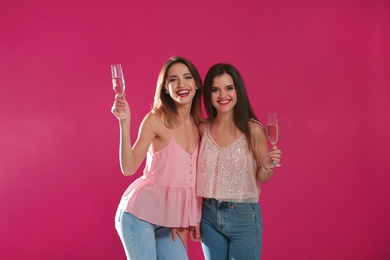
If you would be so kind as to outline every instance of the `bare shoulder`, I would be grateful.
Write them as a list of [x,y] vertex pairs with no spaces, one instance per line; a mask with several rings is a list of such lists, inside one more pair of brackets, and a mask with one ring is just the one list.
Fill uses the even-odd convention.
[[201,122],[198,127],[200,136],[202,137],[204,135],[205,131],[205,129],[209,126],[209,122],[207,121],[203,121],[205,122]]
[[159,115],[155,113],[151,112],[149,112],[144,118],[141,124],[141,128],[143,132],[144,131],[151,133],[154,133],[154,135],[158,135],[166,128],[163,122],[163,118]]
[[251,119],[249,124],[252,131],[254,128],[262,128],[260,129],[264,130],[264,128],[260,121],[253,119]]
[[251,119],[249,123],[249,124],[251,131],[251,135],[254,140],[260,141],[264,141],[264,140],[266,137],[264,128],[262,124],[258,121],[254,119]]
[[254,155],[258,164],[259,166],[264,157],[268,152],[267,138],[266,135],[263,125],[258,121],[254,119],[251,119],[249,125],[250,125],[252,142],[253,147]]

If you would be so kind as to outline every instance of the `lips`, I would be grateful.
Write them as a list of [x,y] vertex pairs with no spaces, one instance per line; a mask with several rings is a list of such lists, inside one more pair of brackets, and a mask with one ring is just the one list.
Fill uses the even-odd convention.
[[191,92],[188,90],[180,90],[182,91],[178,91],[177,94],[180,96],[185,96],[189,94]]
[[229,103],[230,103],[231,99],[224,99],[226,100],[222,100],[216,101],[221,105],[225,105]]

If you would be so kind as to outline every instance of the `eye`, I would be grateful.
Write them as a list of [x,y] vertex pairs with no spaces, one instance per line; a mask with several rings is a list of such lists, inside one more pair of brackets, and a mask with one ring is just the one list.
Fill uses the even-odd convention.
[[212,93],[214,93],[218,91],[218,88],[216,88],[212,87],[211,90]]
[[184,77],[186,78],[184,79],[193,79],[192,75],[188,75]]
[[229,85],[228,87],[227,85],[227,90],[234,90],[234,88],[235,90],[234,85]]
[[175,77],[171,77],[169,80],[169,82],[172,82],[177,81],[177,78]]

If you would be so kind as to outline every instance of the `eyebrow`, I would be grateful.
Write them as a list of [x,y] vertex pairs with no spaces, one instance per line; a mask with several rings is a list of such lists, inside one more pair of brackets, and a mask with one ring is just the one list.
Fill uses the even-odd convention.
[[[236,85],[232,84],[227,84],[229,85],[226,85],[223,87],[222,88],[226,87],[224,88],[229,87],[233,86],[233,87]],[[212,88],[221,88],[217,86],[216,86],[212,86]]]
[[[191,75],[192,77],[192,75],[189,71],[188,73],[184,73],[183,76]],[[176,75],[171,75],[167,78],[178,77],[177,75]]]

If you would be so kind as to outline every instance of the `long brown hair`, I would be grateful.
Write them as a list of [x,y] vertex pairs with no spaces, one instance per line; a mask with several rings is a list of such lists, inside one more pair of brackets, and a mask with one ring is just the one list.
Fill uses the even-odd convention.
[[221,75],[226,74],[230,75],[232,77],[237,95],[237,102],[234,108],[233,116],[234,124],[245,134],[248,144],[250,150],[253,146],[252,143],[250,121],[254,119],[254,120],[258,121],[249,101],[245,86],[244,81],[241,75],[237,69],[233,66],[229,64],[224,63],[220,63],[212,66],[207,73],[204,81],[204,85],[203,89],[204,93],[204,104],[208,117],[211,121],[217,114],[215,107],[213,107],[211,102],[212,86],[214,78]]
[[192,62],[185,58],[178,56],[174,56],[167,60],[162,67],[158,77],[157,84],[152,112],[160,113],[164,115],[164,123],[166,127],[171,128],[175,125],[177,117],[177,108],[173,100],[170,95],[165,94],[164,87],[167,83],[167,73],[170,68],[177,63],[181,63],[187,66],[198,88],[192,101],[190,114],[193,116],[195,122],[197,125],[204,120],[201,108],[202,88],[202,80],[199,73],[197,69]]

